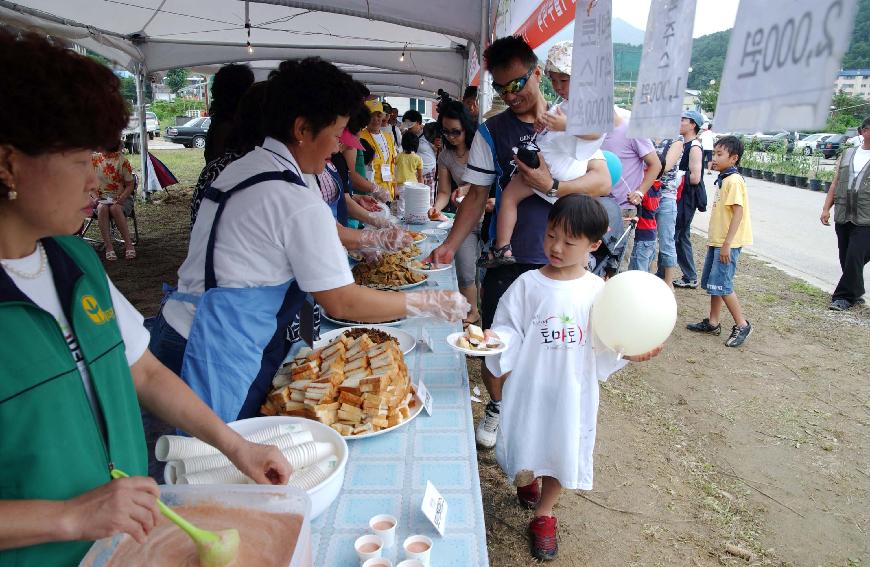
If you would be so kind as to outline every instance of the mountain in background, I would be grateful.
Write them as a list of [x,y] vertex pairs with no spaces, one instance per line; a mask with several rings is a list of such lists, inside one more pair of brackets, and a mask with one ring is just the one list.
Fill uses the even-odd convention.
[[612,21],[612,39],[613,43],[619,43],[633,45],[643,45],[645,37],[645,31],[635,27],[625,21],[615,17]]

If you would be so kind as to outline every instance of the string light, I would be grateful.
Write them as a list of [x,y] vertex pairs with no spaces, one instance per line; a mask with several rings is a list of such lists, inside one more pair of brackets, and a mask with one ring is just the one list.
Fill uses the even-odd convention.
[[251,27],[249,13],[249,3],[247,0],[245,3],[245,22],[244,26],[247,34],[247,38],[246,47],[248,54],[254,54],[254,49],[250,41],[251,35]]
[[422,85],[420,86],[424,85],[424,78],[421,77],[420,85]]
[[405,54],[405,50],[407,46],[407,44],[406,43],[404,47],[403,45],[403,50],[401,55],[399,59],[400,62],[404,62]]

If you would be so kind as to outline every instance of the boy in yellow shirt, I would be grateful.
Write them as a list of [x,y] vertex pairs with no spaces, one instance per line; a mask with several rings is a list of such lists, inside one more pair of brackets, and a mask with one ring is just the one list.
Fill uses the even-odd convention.
[[423,165],[422,158],[416,152],[419,148],[419,137],[409,130],[402,135],[401,144],[403,152],[396,157],[396,181],[397,185],[410,182],[423,183],[423,176],[422,171]]
[[701,285],[711,297],[710,316],[700,322],[686,325],[690,331],[717,335],[721,334],[720,313],[723,302],[736,322],[725,344],[730,347],[741,346],[752,332],[752,325],[744,316],[737,296],[733,289],[733,282],[737,261],[743,246],[752,244],[752,233],[746,184],[736,167],[744,151],[741,140],[733,136],[725,136],[715,143],[712,161],[712,169],[720,172],[715,184],[717,188],[709,224],[707,253],[702,274]]

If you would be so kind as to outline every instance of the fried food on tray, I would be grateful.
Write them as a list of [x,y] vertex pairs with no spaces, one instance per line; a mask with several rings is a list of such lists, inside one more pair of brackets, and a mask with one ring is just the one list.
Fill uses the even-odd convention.
[[403,355],[394,338],[377,345],[366,332],[354,338],[342,334],[325,348],[317,350],[303,349],[295,359],[280,369],[273,379],[272,389],[260,411],[265,415],[289,415],[315,419],[331,427],[345,437],[374,432],[393,427],[407,420],[417,403]]
[[426,235],[420,232],[412,231],[405,231],[412,237],[415,242],[419,242],[426,239]]
[[410,270],[405,264],[407,261],[401,253],[385,254],[378,263],[372,264],[358,263],[352,270],[356,284],[380,288],[396,288],[407,285],[419,283],[425,280],[428,276]]

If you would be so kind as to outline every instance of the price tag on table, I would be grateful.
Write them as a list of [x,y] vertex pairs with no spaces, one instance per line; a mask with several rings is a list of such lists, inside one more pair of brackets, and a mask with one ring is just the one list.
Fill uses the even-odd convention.
[[432,416],[432,409],[433,399],[430,393],[426,387],[422,379],[420,379],[417,386],[417,394],[418,398],[422,401],[424,409],[425,409],[428,415]]
[[434,352],[434,344],[432,339],[427,329],[424,327],[421,331],[421,337],[420,341],[428,348],[428,352]]
[[427,486],[425,491],[421,508],[424,514],[433,525],[441,536],[443,537],[446,526],[446,522],[448,507],[446,500],[441,496],[439,492],[430,481],[427,481]]

